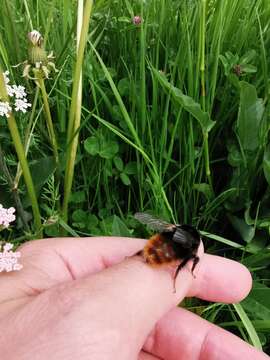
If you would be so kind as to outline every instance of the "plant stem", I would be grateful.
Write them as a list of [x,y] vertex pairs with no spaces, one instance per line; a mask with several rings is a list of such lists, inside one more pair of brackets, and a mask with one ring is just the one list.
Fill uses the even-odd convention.
[[[206,111],[206,102],[205,79],[205,44],[206,22],[206,1],[208,0],[202,0],[201,7],[201,38],[200,36],[201,46],[200,45],[201,53],[200,55],[201,59],[200,68],[201,76],[201,94],[202,108],[205,113]],[[203,135],[203,142],[205,158],[205,170],[208,181],[211,188],[212,189],[211,171],[210,166],[209,155],[208,132],[204,132]]]
[[0,169],[3,173],[7,181],[15,201],[16,207],[17,210],[22,221],[24,227],[27,232],[30,232],[30,229],[26,219],[24,211],[19,194],[16,187],[14,185],[14,181],[5,162],[5,159],[4,154],[2,150],[1,143],[0,146]]
[[64,195],[62,211],[64,221],[67,222],[68,218],[68,204],[71,191],[74,173],[75,161],[77,150],[79,134],[81,111],[81,75],[85,47],[87,42],[87,38],[90,19],[93,4],[93,0],[87,0],[82,13],[81,9],[82,1],[79,2],[79,9],[78,13],[81,14],[81,18],[78,14],[78,23],[83,17],[82,25],[77,27],[77,37],[79,40],[79,45],[77,51],[77,60],[75,66],[73,87],[69,118],[67,138],[68,149],[67,151],[66,168],[64,186]]
[[38,238],[42,238],[42,229],[41,218],[40,214],[36,195],[32,178],[27,161],[25,156],[24,151],[23,145],[21,141],[15,118],[11,113],[7,121],[8,125],[11,135],[22,169],[24,177],[25,183],[27,187],[33,211],[34,220],[37,236]]
[[[20,55],[20,49],[18,41],[18,37],[16,29],[15,22],[14,21],[10,21],[11,26],[10,31],[11,29],[11,37],[14,48],[13,56],[16,58],[12,60],[19,63]],[[8,17],[11,19],[15,18],[14,17],[11,11],[10,6],[10,2],[7,0],[5,0],[5,5],[7,12]]]
[[51,142],[52,147],[55,160],[56,168],[56,169],[58,173],[58,180],[59,178],[59,163],[58,146],[51,115],[50,108],[48,100],[48,96],[46,90],[43,77],[37,72],[37,80],[39,87],[40,87],[43,101],[46,120],[49,135]]
[[[35,111],[37,103],[39,91],[39,87],[36,87],[36,90],[34,100],[32,106],[32,110],[29,121],[27,125],[24,138],[24,145],[26,159],[28,153],[32,136],[32,126],[34,118]],[[14,189],[17,189],[19,184],[20,179],[22,174],[22,171],[20,161],[19,163],[18,161],[16,174],[14,180]]]
[[205,99],[206,94],[205,89],[205,41],[206,21],[206,0],[202,0],[201,9],[201,45],[200,50],[201,48],[201,55],[200,53],[201,59],[200,67],[201,77],[201,91],[202,107],[205,112],[206,108]]
[[[140,107],[141,105],[140,113],[140,117],[142,134],[142,138],[145,132],[146,122],[146,90],[145,61],[145,48],[146,30],[146,26],[144,26],[144,22],[142,21],[140,25],[140,53],[141,51],[140,58]],[[141,3],[141,15],[143,19],[144,5],[143,0]]]
[[[25,156],[24,149],[17,126],[16,121],[12,113],[9,113],[7,120],[8,125],[12,139],[18,158],[21,164],[22,169],[25,181],[32,207],[36,232],[36,236],[40,239],[42,236],[42,229],[41,218],[40,214],[36,195],[33,182],[27,161]],[[3,73],[0,67],[0,96],[1,100],[9,102],[9,100],[6,89]]]

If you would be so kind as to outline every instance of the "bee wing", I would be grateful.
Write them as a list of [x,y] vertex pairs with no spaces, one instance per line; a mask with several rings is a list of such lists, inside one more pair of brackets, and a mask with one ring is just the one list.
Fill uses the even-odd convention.
[[149,226],[150,228],[159,232],[169,232],[175,229],[175,225],[169,223],[163,220],[157,218],[147,213],[143,213],[137,212],[139,213],[135,213],[134,217],[140,222]]
[[184,248],[190,248],[194,247],[194,244],[199,244],[200,242],[200,235],[198,231],[194,228],[191,226],[187,225],[183,225],[181,226],[177,226],[177,228],[175,232],[173,237],[173,241],[180,244]]

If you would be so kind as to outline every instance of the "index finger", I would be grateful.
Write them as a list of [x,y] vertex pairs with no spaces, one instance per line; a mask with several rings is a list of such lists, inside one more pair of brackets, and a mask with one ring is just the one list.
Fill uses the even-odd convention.
[[[120,262],[142,249],[146,242],[142,239],[118,237],[94,237],[90,238],[54,238],[32,241],[27,243],[20,248],[22,255],[21,261],[25,267],[19,273],[7,273],[8,278],[6,282],[4,276],[0,278],[1,288],[6,290],[1,293],[7,297],[11,296],[32,295],[45,290],[57,284],[74,279],[78,279],[83,278]],[[198,272],[196,268],[196,279],[191,278],[192,287],[188,290],[188,296],[194,296],[211,301],[236,302],[244,298],[250,290],[252,280],[249,271],[243,266],[237,262],[216,256],[205,254],[203,259],[198,263]],[[227,284],[236,284],[233,288]],[[23,283],[27,288],[22,287]],[[237,278],[234,277],[237,272]]]

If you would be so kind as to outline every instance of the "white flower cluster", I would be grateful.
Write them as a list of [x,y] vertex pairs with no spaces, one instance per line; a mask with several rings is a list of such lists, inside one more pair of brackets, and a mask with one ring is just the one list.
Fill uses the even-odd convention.
[[9,112],[12,110],[8,102],[1,102],[0,100],[0,116],[4,116],[9,117]]
[[15,208],[13,207],[7,208],[9,209],[4,208],[2,204],[0,204],[0,231],[2,227],[3,228],[7,228],[10,224],[12,222],[16,219],[15,214],[14,216],[15,210]]
[[[14,99],[14,103],[15,111],[21,111],[24,113],[26,112],[28,107],[31,107],[31,105],[27,100],[26,96],[25,87],[24,87],[20,85],[19,86],[15,85],[10,85],[9,73],[7,70],[4,74],[3,72],[7,92],[10,98]],[[9,113],[13,110],[11,106],[8,102],[4,102],[0,101],[0,116],[4,116],[9,117]]]
[[[0,273],[4,271],[8,272],[21,270],[23,266],[19,263],[18,264],[18,259],[21,257],[21,253],[12,251],[14,245],[10,243],[6,243],[2,244],[1,240],[0,243]],[[7,209],[2,206],[2,204],[0,204],[0,230],[9,226],[11,222],[15,220],[15,208],[11,207]]]
[[17,271],[21,270],[23,266],[22,265],[18,263],[18,259],[22,256],[20,252],[13,252],[12,249],[14,245],[10,243],[7,243],[2,246],[0,244],[0,272],[6,271],[7,272],[13,271]]

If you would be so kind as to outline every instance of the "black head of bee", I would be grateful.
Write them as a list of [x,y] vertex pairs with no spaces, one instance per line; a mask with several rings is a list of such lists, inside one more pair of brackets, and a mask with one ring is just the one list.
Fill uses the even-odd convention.
[[189,225],[183,224],[184,225],[180,225],[176,226],[176,230],[175,232],[172,240],[177,243],[181,243],[183,247],[186,247],[195,250],[198,248],[200,241],[200,235],[198,231],[193,227]]
[[201,240],[199,232],[193,227],[189,225],[176,225],[176,228],[173,234],[170,242],[173,249],[177,257],[182,260],[175,273],[174,280],[174,291],[175,289],[175,284],[176,278],[180,270],[186,265],[189,260],[193,260],[193,264],[191,270],[192,275],[195,268],[199,261],[199,257],[197,255],[199,245]]
[[198,231],[193,227],[189,225],[176,225],[174,230],[170,232],[163,233],[163,237],[164,235],[170,243],[174,250],[176,254],[179,258],[192,258],[197,252],[200,242],[200,235]]

